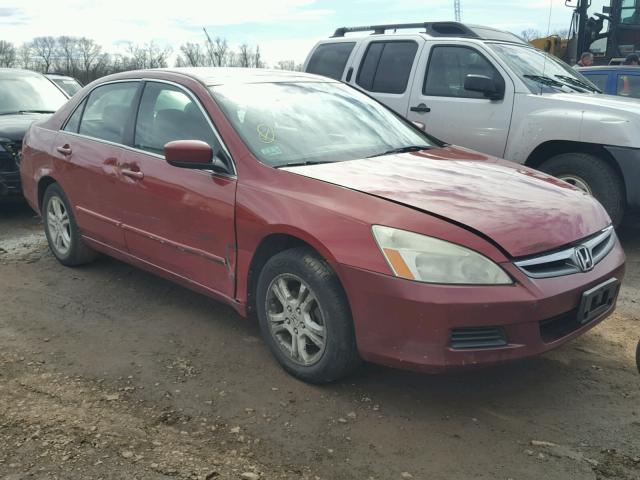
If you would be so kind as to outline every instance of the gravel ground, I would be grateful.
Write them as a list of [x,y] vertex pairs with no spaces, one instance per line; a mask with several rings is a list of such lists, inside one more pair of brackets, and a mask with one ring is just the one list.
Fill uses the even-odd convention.
[[619,232],[628,256],[628,272],[616,314],[584,336],[547,355],[514,364],[456,375],[427,376],[367,365],[346,382],[320,387],[303,384],[286,375],[273,361],[253,322],[241,319],[230,308],[117,261],[104,258],[84,268],[68,269],[58,264],[48,252],[39,221],[23,203],[0,203],[0,478],[119,479],[378,479],[640,479],[640,376],[635,368],[634,353],[640,334],[640,221],[633,219]]

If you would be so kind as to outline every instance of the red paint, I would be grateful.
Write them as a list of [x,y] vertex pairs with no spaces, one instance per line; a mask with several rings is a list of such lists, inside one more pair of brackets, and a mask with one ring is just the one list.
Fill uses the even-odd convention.
[[213,154],[211,147],[205,142],[197,140],[180,140],[167,143],[164,147],[164,154],[165,158],[168,163],[181,163],[204,164],[211,163]]
[[[217,72],[204,69],[199,80],[183,72],[159,71],[129,72],[107,77],[86,87],[49,119],[32,127],[25,139],[21,173],[25,197],[39,212],[38,186],[41,181],[57,180],[70,199],[82,233],[94,248],[229,303],[244,315],[247,307],[249,270],[254,253],[264,239],[273,234],[294,236],[312,246],[334,268],[346,291],[351,305],[359,350],[365,359],[395,366],[426,370],[500,362],[546,351],[585,331],[595,322],[548,345],[541,341],[538,322],[576,308],[582,291],[613,276],[623,279],[624,255],[619,244],[592,272],[541,280],[529,279],[511,264],[513,257],[549,250],[576,241],[605,227],[610,222],[600,204],[565,184],[531,169],[456,147],[340,163],[277,170],[257,161],[225,118],[203,84]],[[193,92],[211,118],[234,160],[237,177],[171,166],[160,156],[59,131],[73,109],[91,89],[107,80],[153,78],[177,83]],[[517,282],[512,286],[474,287],[431,285],[394,278],[371,233],[372,224],[387,225],[436,237],[471,248],[502,265]],[[507,348],[455,352],[447,346],[451,327],[504,326],[510,342]],[[197,162],[204,159],[204,149],[192,142],[176,142],[166,153],[178,161]],[[223,72],[216,82],[251,80],[251,74]],[[264,75],[261,81],[296,80],[285,73]],[[58,146],[72,149],[70,154],[59,153]]]

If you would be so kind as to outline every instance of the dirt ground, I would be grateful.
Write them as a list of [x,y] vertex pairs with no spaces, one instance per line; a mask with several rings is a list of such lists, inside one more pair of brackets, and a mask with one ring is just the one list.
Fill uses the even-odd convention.
[[257,325],[238,316],[230,308],[107,257],[81,269],[64,269],[48,252],[39,220],[21,203],[1,203],[0,208],[0,478],[119,479],[378,479],[640,479],[640,377],[634,365],[635,346],[640,336],[640,221],[633,219],[619,233],[628,256],[628,271],[616,314],[587,334],[547,355],[510,365],[456,375],[428,376],[367,365],[347,381],[323,387],[310,386],[292,379],[278,367],[259,337]]

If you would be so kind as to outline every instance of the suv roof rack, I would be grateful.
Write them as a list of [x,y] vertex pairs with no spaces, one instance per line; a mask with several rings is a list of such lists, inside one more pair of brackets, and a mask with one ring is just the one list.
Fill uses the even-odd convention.
[[373,31],[373,34],[384,34],[388,30],[424,28],[426,33],[434,37],[466,37],[479,38],[478,34],[462,23],[449,21],[447,22],[428,22],[416,23],[388,24],[368,26],[344,27],[336,29],[332,37],[344,37],[346,33]]

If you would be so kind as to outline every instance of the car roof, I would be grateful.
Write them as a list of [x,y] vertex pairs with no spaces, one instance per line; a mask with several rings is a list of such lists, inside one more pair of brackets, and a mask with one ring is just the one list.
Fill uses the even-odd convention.
[[18,75],[29,76],[35,76],[42,77],[43,75],[38,72],[30,70],[10,68],[0,68],[0,76],[5,75],[9,75],[14,76]]
[[326,77],[302,72],[297,72],[273,69],[251,68],[223,67],[189,67],[179,68],[165,68],[144,70],[135,73],[142,72],[148,74],[156,72],[176,73],[191,77],[203,84],[209,86],[221,85],[229,83],[273,83],[296,82],[312,82],[335,83],[338,81]]
[[618,71],[622,70],[633,71],[640,73],[640,67],[636,66],[624,65],[607,65],[605,66],[597,66],[581,67],[577,68],[578,71],[583,72],[590,72],[601,71],[599,72],[608,71]]

